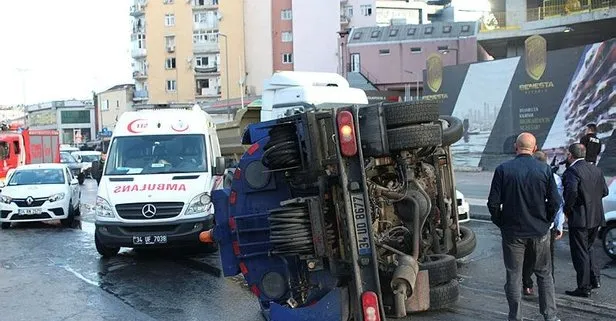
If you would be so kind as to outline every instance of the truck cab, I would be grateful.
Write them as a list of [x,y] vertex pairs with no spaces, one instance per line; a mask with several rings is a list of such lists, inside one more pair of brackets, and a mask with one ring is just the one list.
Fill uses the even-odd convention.
[[126,112],[120,116],[112,137],[97,195],[95,242],[98,252],[104,257],[115,256],[121,247],[177,247],[197,245],[199,232],[212,227],[213,222],[213,207],[210,200],[210,192],[214,184],[213,166],[217,157],[221,156],[217,133],[211,117],[199,108],[188,109],[166,109]]

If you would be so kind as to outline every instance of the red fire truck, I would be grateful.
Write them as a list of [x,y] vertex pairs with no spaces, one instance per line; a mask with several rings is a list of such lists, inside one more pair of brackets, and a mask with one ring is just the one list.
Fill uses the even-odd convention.
[[21,129],[18,124],[4,125],[0,131],[0,181],[4,181],[9,171],[21,165],[27,164],[48,163],[60,163],[59,136],[58,130],[39,130]]

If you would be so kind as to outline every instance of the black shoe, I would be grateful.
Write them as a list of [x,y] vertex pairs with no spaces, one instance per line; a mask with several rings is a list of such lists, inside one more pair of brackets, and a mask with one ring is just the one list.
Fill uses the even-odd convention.
[[566,294],[572,296],[579,297],[588,298],[592,295],[591,294],[590,290],[585,290],[577,288],[578,289],[576,289],[572,291],[565,291]]
[[534,291],[532,287],[529,288],[525,287],[523,289],[523,295],[526,296],[534,296]]
[[600,281],[597,277],[597,279],[591,281],[592,290],[593,289],[599,289],[601,286]]

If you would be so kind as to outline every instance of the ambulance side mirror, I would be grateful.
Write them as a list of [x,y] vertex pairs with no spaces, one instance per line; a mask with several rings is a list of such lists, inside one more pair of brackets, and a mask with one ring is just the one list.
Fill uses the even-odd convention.
[[226,167],[226,162],[224,157],[216,157],[215,162],[215,166],[213,166],[212,171],[214,176],[220,176],[224,175]]

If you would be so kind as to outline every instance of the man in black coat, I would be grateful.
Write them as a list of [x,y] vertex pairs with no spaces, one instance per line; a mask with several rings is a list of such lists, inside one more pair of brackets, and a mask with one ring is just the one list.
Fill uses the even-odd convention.
[[577,276],[577,289],[565,292],[569,295],[583,297],[590,297],[592,288],[600,288],[600,271],[596,261],[593,257],[593,244],[597,238],[599,227],[605,225],[605,219],[602,198],[608,195],[608,188],[601,169],[585,161],[586,149],[583,144],[577,143],[570,146],[568,150],[568,158],[569,166],[563,175],[563,184],[564,212],[568,220],[570,245],[572,260]]
[[493,223],[501,229],[504,264],[506,271],[505,291],[509,306],[509,320],[522,320],[521,306],[524,253],[530,252],[533,263],[532,269],[536,276],[539,290],[540,311],[546,321],[557,321],[554,285],[551,270],[550,241],[550,226],[559,208],[561,201],[552,172],[548,164],[539,161],[532,156],[537,149],[535,137],[529,133],[522,133],[517,138],[515,145],[517,156],[513,159],[503,163],[495,169],[487,204]]
[[602,144],[600,140],[596,134],[597,130],[597,126],[591,123],[587,125],[585,135],[581,138],[580,143],[584,145],[586,152],[585,160],[592,164],[596,164],[598,156],[601,151]]

